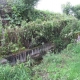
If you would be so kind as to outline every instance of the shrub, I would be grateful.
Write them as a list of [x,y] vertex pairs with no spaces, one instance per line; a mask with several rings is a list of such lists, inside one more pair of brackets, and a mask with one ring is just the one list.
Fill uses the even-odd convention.
[[[40,19],[36,19],[36,21],[29,22],[27,23],[23,22],[22,25],[22,27],[21,28],[17,28],[16,26],[13,28],[9,28],[9,27],[5,29],[5,46],[7,43],[7,47],[4,47],[3,50],[7,52],[10,52],[8,51],[9,49],[13,52],[14,51],[15,53],[15,50],[20,48],[20,47],[24,47],[28,48],[37,46],[38,45],[42,45],[40,44],[51,42],[55,44],[55,52],[58,51],[62,50],[70,41],[71,38],[66,39],[65,43],[63,45],[64,39],[65,41],[65,36],[62,35],[64,35],[62,31],[63,31],[63,27],[64,29],[67,25],[67,23],[74,20],[73,17],[71,20],[71,18],[66,20],[65,19],[61,20],[54,20],[56,19],[49,21],[43,21]],[[10,49],[12,48],[9,48],[9,46],[12,41],[13,45],[17,44],[19,47],[14,48]]]
[[31,75],[32,73],[30,68],[25,66],[23,65],[25,64],[19,64],[21,65],[17,65],[12,67],[9,65],[4,66],[0,65],[0,80],[31,80]]

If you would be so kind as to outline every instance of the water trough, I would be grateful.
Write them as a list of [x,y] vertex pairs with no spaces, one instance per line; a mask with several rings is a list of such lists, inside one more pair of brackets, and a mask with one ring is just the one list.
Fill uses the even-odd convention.
[[[38,59],[41,58],[44,54],[46,54],[47,51],[48,51],[55,46],[52,43],[49,43],[28,50],[27,49],[16,54],[12,54],[5,57],[4,57],[4,61],[6,61],[7,62],[8,61],[10,64],[13,64],[13,65],[17,63],[17,60],[19,63],[26,62],[27,61],[27,57],[29,55],[32,59]],[[5,63],[5,62],[2,62]],[[6,61],[6,60],[8,60]]]

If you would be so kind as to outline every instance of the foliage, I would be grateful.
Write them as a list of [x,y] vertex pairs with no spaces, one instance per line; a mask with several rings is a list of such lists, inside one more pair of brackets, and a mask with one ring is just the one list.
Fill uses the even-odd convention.
[[[1,46],[2,43],[1,42],[3,41],[2,36],[3,35],[1,29],[3,28],[0,25],[0,54],[4,55],[14,53],[23,49],[26,49],[23,47],[30,48],[46,43],[50,42],[54,43],[55,47],[54,52],[58,53],[60,51],[66,47],[67,45],[67,49],[64,50],[60,53],[62,54],[55,54],[51,52],[49,53],[44,57],[43,56],[43,60],[41,64],[37,66],[36,65],[31,69],[30,63],[33,64],[32,60],[29,60],[27,65],[22,64],[11,67],[10,65],[6,65],[4,66],[0,65],[0,80],[32,80],[30,79],[35,80],[71,80],[76,79],[80,80],[80,68],[79,70],[80,62],[80,43],[71,43],[72,42],[77,42],[75,41],[74,41],[80,33],[80,21],[75,18],[69,15],[73,15],[72,10],[74,10],[77,12],[77,11],[79,7],[74,7],[74,9],[73,8],[70,4],[68,4],[63,7],[65,13],[69,14],[68,16],[64,14],[64,15],[52,13],[45,11],[41,11],[33,9],[34,4],[37,2],[34,2],[39,0],[32,0],[34,1],[29,0],[29,1],[27,0],[21,1],[23,0],[17,0],[17,2],[13,4],[12,5],[13,12],[12,17],[15,23],[10,25],[11,26],[7,26],[4,30],[5,42],[4,40],[5,45],[3,46]],[[22,25],[19,27],[14,25],[20,24]],[[75,14],[78,19],[79,17],[78,15],[78,18],[75,12]],[[29,3],[31,3],[30,5],[29,7]],[[28,3],[26,2],[28,1]],[[69,44],[70,42],[71,44]]]
[[20,50],[18,45],[17,44],[13,44],[12,42],[10,43],[4,47],[5,46],[1,46],[0,49],[0,54],[4,55],[8,55],[12,53],[15,53]]
[[[24,15],[25,16],[26,20],[19,19],[22,22],[20,27],[19,27],[15,25],[16,23],[13,25],[12,23],[10,26],[6,27],[4,33],[5,31],[5,46],[12,42],[14,44],[12,45],[17,44],[19,47],[16,48],[19,49],[21,47],[31,48],[41,44],[51,42],[55,44],[55,52],[59,51],[66,47],[67,44],[70,43],[70,42],[72,38],[69,38],[65,41],[65,36],[63,35],[67,34],[69,33],[65,31],[67,30],[66,28],[71,28],[68,26],[73,26],[72,23],[73,21],[77,22],[77,21],[74,17],[65,15],[57,14],[46,11],[42,11],[34,9],[32,10],[30,10],[28,17],[31,20],[27,23],[26,21],[27,19],[28,18]],[[7,48],[3,48],[4,52],[6,49],[6,54],[7,52]],[[15,51],[15,47],[13,51],[14,53]],[[65,42],[64,44],[63,45],[64,40]],[[21,13],[20,16],[22,17]],[[15,4],[14,8],[16,6]],[[14,15],[17,17],[15,14]],[[2,51],[2,46],[1,49]],[[65,34],[63,33],[65,32]],[[17,23],[18,25],[18,22]],[[2,36],[2,33],[1,34]]]
[[69,1],[68,3],[65,4],[67,5],[63,4],[62,7],[63,14],[64,12],[65,14],[74,16],[79,19],[80,19],[80,5],[78,5],[72,6]]
[[35,6],[39,0],[10,0],[8,1],[9,5],[13,8],[12,9],[14,12],[20,14],[18,13],[22,13],[26,10],[29,10]]
[[49,53],[44,56],[41,64],[33,66],[31,69],[31,65],[30,67],[29,63],[25,65],[23,64],[19,64],[18,66],[18,64],[12,67],[10,65],[6,65],[4,66],[0,65],[0,79],[3,80],[26,80],[26,79],[29,80],[46,80],[44,79],[49,80],[54,80],[52,79],[57,80],[75,80],[73,79],[77,80],[75,79],[79,80],[80,78],[80,66],[79,68],[80,64],[80,42],[78,43],[72,43],[68,45],[66,49],[64,49],[61,53],[57,54],[51,53],[53,52],[47,52]]
[[72,4],[71,6],[70,2],[66,2],[68,3],[62,5],[62,9],[63,13],[67,14],[68,15],[72,14]]
[[10,0],[12,1],[8,0],[9,7],[10,5],[12,10],[10,17],[11,19],[11,23],[18,25],[22,24],[21,23],[21,20],[26,18],[25,17],[27,18],[25,19],[29,21],[29,13],[34,10],[34,6],[36,5],[39,0]]
[[[18,66],[18,64],[12,67],[10,65],[6,65],[4,66],[0,65],[0,79],[3,80],[26,80],[26,79],[29,80],[33,79],[33,80],[37,79],[35,80],[54,80],[52,79],[57,80],[72,80],[76,79],[79,80],[80,78],[79,74],[80,72],[80,49],[79,50],[80,46],[80,43],[72,43],[68,45],[66,49],[65,49],[59,54],[55,54],[51,52],[47,52],[49,53],[45,55],[47,56],[44,56],[44,57],[41,64],[40,65],[36,65],[32,67],[33,68],[27,66],[27,63],[26,65],[22,64],[19,64]],[[76,52],[77,51],[79,52]]]
[[[59,54],[55,54],[50,52],[51,53],[49,53],[45,56],[44,57],[42,63],[39,65],[34,67],[33,69],[35,72],[35,76],[34,74],[33,80],[37,79],[38,80],[46,80],[44,79],[49,80],[77,80],[75,79],[79,80],[80,78],[79,74],[80,72],[79,65],[80,67],[80,57],[79,59],[80,55],[80,51],[79,46],[80,48],[80,43],[72,43],[68,45],[72,45],[70,48],[69,46]],[[78,53],[76,52],[78,49]]]
[[35,10],[32,10],[30,11],[28,16],[30,19],[30,21],[36,21],[36,19],[39,19],[43,21],[51,20],[56,19],[60,19],[62,17],[63,19],[63,15],[62,15],[58,13],[53,13],[48,11],[44,11],[33,9]]
[[[45,20],[44,16],[42,20],[41,17],[36,16],[35,21],[31,21],[27,23],[25,22],[27,21],[22,21],[21,27],[20,28],[16,26],[12,27],[12,25],[6,28],[5,31],[5,45],[4,49],[2,46],[1,49],[2,54],[8,54],[14,52],[16,52],[16,48],[18,52],[19,49],[20,51],[20,48],[24,47],[28,48],[35,47],[38,45],[42,45],[40,44],[51,42],[55,44],[55,52],[58,51],[59,51],[66,47],[67,44],[70,43],[71,39],[69,37],[68,41],[67,39],[63,45],[63,43],[65,39],[65,36],[64,35],[69,33],[65,31],[65,28],[67,28],[72,25],[73,27],[72,23],[73,21],[77,22],[77,21],[74,17],[63,15],[54,14],[50,13],[48,14],[48,12],[44,12],[40,14],[42,14],[49,15],[47,18],[46,16],[46,20]],[[16,47],[14,48],[11,47],[15,45],[16,43]],[[10,43],[14,43],[11,45],[10,47]],[[50,16],[51,16],[50,19],[49,16]]]
[[0,65],[0,80],[31,80],[31,75],[32,73],[30,68],[26,66],[23,65],[25,64],[19,64],[21,65],[17,65],[12,67],[9,65],[4,65],[6,66]]
[[72,48],[73,52],[77,54],[79,54],[80,52],[80,44],[79,41],[75,47],[75,44]]
[[80,21],[78,20],[74,20],[72,21],[67,23],[66,27],[62,29],[61,34],[62,37],[66,37],[66,38],[70,37],[72,39],[76,39],[79,33],[80,29]]
[[[48,42],[54,42],[56,46],[56,50],[57,48],[60,50],[62,49],[59,49],[62,45],[63,39],[62,41],[61,33],[62,29],[66,27],[64,26],[67,26],[67,22],[69,21],[73,21],[74,20],[75,22],[75,19],[69,19],[65,20],[65,19],[58,21],[60,20],[55,20],[55,19],[51,21],[43,21],[43,23],[40,19],[40,21],[38,20],[31,22],[29,22],[29,23],[25,25],[25,32],[21,35],[24,35],[25,34],[27,38],[25,39],[31,39],[32,42],[32,39],[35,39],[34,42],[35,40],[35,43],[39,45],[40,44]],[[62,35],[64,35],[63,33]]]
[[[15,33],[12,31],[14,30],[8,27],[10,29],[4,29],[4,39],[5,37],[4,41],[2,36],[3,36],[2,30],[0,33],[0,56],[1,54],[4,55],[8,55],[14,53],[15,53],[24,49],[26,48],[24,47],[23,47],[20,41],[19,33],[18,32],[16,33],[15,31]],[[3,42],[4,44],[2,47]],[[19,29],[18,28],[18,30],[19,30]]]
[[73,9],[74,15],[75,17],[79,19],[80,19],[80,5],[75,5],[77,6],[73,6],[72,11]]

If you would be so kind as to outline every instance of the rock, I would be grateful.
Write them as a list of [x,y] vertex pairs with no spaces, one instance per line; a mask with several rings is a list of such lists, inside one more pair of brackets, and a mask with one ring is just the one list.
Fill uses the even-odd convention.
[[5,64],[9,62],[7,60],[3,58],[3,59],[0,60],[0,64]]

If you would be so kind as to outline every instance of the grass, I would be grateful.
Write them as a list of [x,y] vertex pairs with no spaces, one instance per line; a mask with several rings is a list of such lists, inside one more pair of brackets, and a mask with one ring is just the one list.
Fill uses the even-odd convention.
[[23,64],[17,65],[12,67],[8,65],[4,66],[0,66],[0,80],[80,80],[80,43],[76,43],[78,44],[69,44],[65,50],[63,50],[60,54],[56,54],[52,53],[51,55],[51,52],[47,54],[46,53],[46,57],[45,55],[44,58],[41,64],[37,65],[36,65],[31,68],[26,65],[26,66]]
[[[32,69],[35,71],[34,80],[35,80],[35,76],[36,78],[36,80],[80,80],[80,43],[76,43],[78,44],[73,45],[75,44],[69,44],[67,48],[68,49],[63,50],[60,54],[52,54],[54,53],[50,54],[47,54],[44,58],[44,59],[40,65],[38,66],[36,66]],[[37,77],[36,75],[37,73]]]
[[31,69],[28,67],[24,66],[24,64],[17,65],[12,67],[11,66],[7,64],[6,66],[0,66],[0,80],[31,80]]

